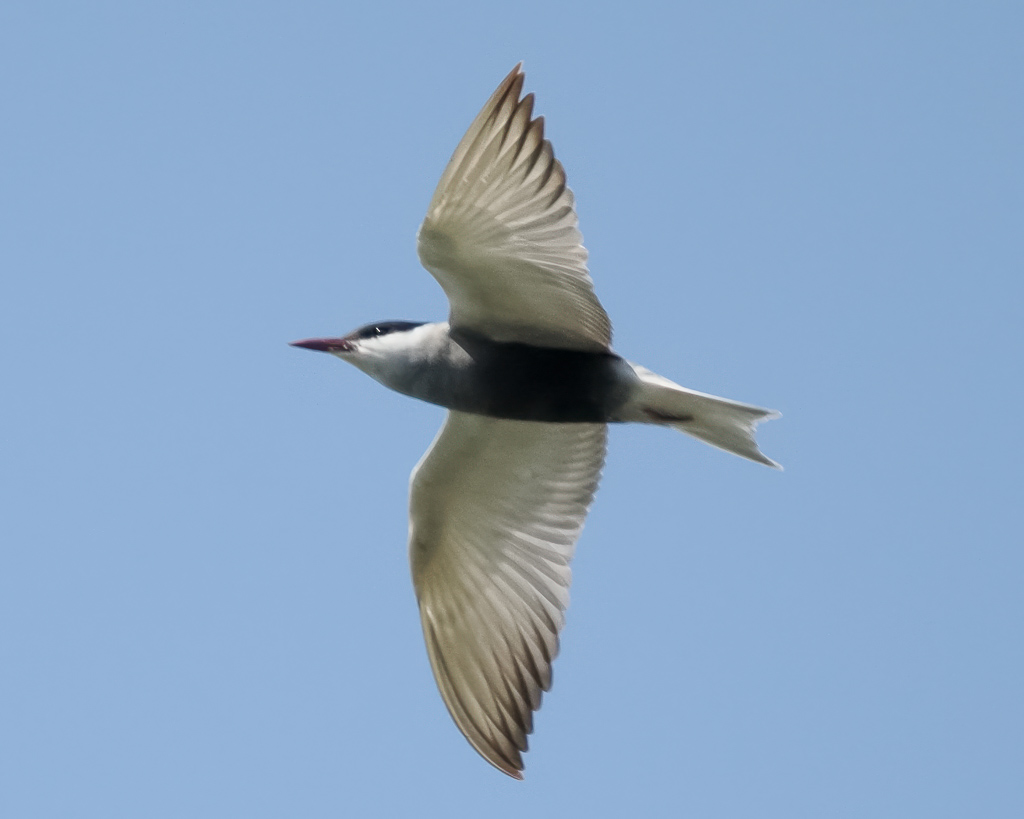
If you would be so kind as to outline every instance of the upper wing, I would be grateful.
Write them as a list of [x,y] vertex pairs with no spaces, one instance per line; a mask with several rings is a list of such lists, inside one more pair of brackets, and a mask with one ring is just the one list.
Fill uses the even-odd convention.
[[587,256],[578,227],[573,195],[566,185],[564,170],[543,134],[543,118],[532,119],[533,94],[520,99],[524,77],[518,64],[493,94],[458,145],[438,185],[418,234],[418,253],[423,264],[439,282],[449,298],[451,328],[471,329],[498,341],[515,341],[558,348],[600,351],[610,348],[611,324],[595,293],[586,265]]
[[605,424],[554,424],[503,420],[451,411],[434,443],[412,473],[410,508],[410,558],[429,657],[440,692],[455,723],[478,752],[499,769],[518,779],[534,712],[551,683],[551,663],[558,650],[558,633],[563,624],[571,576],[569,565],[589,505],[596,490],[607,444]]

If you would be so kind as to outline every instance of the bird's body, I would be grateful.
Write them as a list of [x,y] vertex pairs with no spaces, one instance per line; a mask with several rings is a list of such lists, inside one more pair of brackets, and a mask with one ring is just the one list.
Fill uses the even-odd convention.
[[532,118],[532,94],[520,99],[523,77],[518,65],[497,89],[464,136],[441,179],[417,239],[420,258],[448,294],[451,310],[448,323],[384,322],[365,326],[341,338],[308,339],[295,345],[333,353],[397,392],[449,408],[448,418],[430,449],[413,471],[410,495],[410,558],[428,652],[439,690],[456,724],[481,755],[504,772],[519,779],[534,711],[551,682],[551,669],[568,600],[569,563],[603,466],[608,423],[636,422],[670,426],[751,460],[778,466],[760,452],[753,435],[756,425],[776,412],[689,390],[620,357],[611,348],[611,325],[593,290],[573,204],[563,171],[543,133],[543,120]]
[[387,346],[388,356],[375,362],[371,357],[352,361],[392,390],[453,410],[512,420],[525,420],[556,423],[578,422],[607,423],[621,420],[616,413],[623,407],[638,379],[630,365],[613,352],[595,352],[541,347],[515,342],[497,342],[473,331],[452,332],[447,323],[422,324],[409,331],[380,338],[380,343]]

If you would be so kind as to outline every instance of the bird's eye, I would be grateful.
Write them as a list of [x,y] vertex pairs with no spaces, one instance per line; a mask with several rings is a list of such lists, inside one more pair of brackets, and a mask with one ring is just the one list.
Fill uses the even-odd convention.
[[401,321],[384,321],[377,324],[368,324],[363,326],[353,333],[354,337],[361,339],[369,339],[381,337],[397,332],[402,332],[407,331],[420,325],[418,323]]
[[358,337],[362,339],[367,339],[379,337],[387,333],[386,327],[382,325],[368,325],[358,330]]

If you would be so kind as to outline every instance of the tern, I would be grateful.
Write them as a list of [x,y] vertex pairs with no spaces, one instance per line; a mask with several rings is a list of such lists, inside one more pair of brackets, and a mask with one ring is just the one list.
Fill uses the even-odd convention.
[[440,433],[410,475],[409,554],[428,655],[439,691],[458,729],[488,762],[511,777],[522,779],[524,751],[543,692],[549,690],[569,595],[571,559],[604,464],[608,423],[636,422],[670,427],[753,461],[779,467],[757,448],[755,426],[779,413],[687,389],[612,352],[610,320],[596,296],[566,174],[544,134],[543,117],[533,117],[533,94],[522,95],[524,77],[520,63],[506,76],[470,126],[443,173],[416,238],[419,258],[445,291],[451,305],[448,322],[385,321],[366,325],[345,336],[294,341],[294,346],[331,353],[396,391],[449,409]]

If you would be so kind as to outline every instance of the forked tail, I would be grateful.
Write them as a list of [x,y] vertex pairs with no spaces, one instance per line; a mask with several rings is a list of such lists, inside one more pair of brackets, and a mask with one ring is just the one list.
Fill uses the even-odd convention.
[[755,441],[755,429],[760,422],[780,417],[778,412],[710,395],[687,389],[639,365],[630,363],[642,383],[630,405],[626,420],[667,425],[693,436],[714,446],[760,463],[780,469],[780,465],[763,454]]

